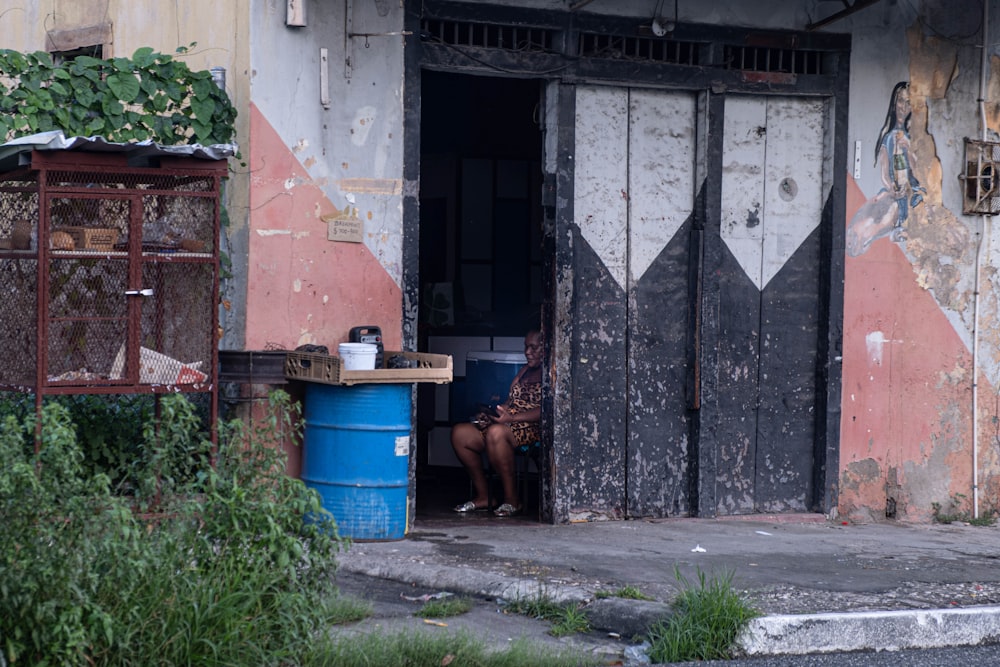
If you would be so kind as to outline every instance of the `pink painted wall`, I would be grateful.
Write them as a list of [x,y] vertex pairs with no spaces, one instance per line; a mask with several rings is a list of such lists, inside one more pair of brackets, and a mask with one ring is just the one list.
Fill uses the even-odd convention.
[[327,241],[327,224],[320,216],[336,213],[336,207],[325,194],[321,183],[315,183],[266,118],[251,104],[250,134],[247,169],[251,172],[249,252],[247,294],[246,349],[263,349],[271,344],[289,350],[303,344],[323,344],[334,352],[338,343],[347,341],[351,326],[378,325],[383,333],[385,350],[401,350],[402,310],[402,291],[364,243]]
[[[897,518],[924,522],[931,517],[932,503],[946,503],[956,492],[971,496],[972,481],[971,356],[930,291],[920,285],[914,267],[900,246],[885,237],[873,243],[864,255],[846,258],[845,273],[843,380],[839,513],[853,520],[885,520],[880,514],[888,496],[896,501]],[[863,194],[849,175],[847,209],[848,221],[864,200]]]

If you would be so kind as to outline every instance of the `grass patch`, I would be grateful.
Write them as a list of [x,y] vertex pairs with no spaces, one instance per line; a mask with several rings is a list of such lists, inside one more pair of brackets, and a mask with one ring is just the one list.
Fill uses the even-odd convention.
[[444,618],[458,616],[467,613],[472,607],[472,602],[466,598],[447,597],[440,599],[428,601],[418,611],[414,612],[414,616],[425,618]]
[[595,592],[595,599],[607,599],[612,597],[616,597],[624,599],[651,601],[655,599],[644,594],[639,588],[630,585],[626,585],[614,591],[600,590]]
[[540,664],[549,667],[582,667],[599,665],[594,659],[576,652],[555,652],[521,640],[515,641],[503,651],[491,650],[482,642],[466,633],[443,633],[439,634],[409,633],[392,634],[372,633],[325,643],[304,656],[303,665],[310,667],[369,667],[373,665],[405,665],[409,667],[535,667]]
[[589,620],[582,608],[578,605],[574,604],[563,607],[560,617],[552,623],[554,624],[548,633],[555,637],[562,637],[591,631]]
[[552,626],[549,632],[552,636],[559,637],[580,633],[588,632],[590,628],[589,620],[579,604],[560,605],[542,594],[533,598],[519,599],[512,602],[507,607],[508,611],[551,622]]
[[710,576],[699,570],[696,583],[692,583],[675,570],[675,575],[682,587],[673,604],[674,614],[668,618],[655,624],[651,629],[648,638],[651,645],[649,656],[654,663],[664,663],[703,660],[728,659],[732,657],[736,638],[747,623],[760,614],[732,587],[733,572]]
[[338,591],[327,604],[326,615],[331,625],[341,625],[360,621],[372,615],[373,609],[371,602],[359,600],[355,598],[342,595]]

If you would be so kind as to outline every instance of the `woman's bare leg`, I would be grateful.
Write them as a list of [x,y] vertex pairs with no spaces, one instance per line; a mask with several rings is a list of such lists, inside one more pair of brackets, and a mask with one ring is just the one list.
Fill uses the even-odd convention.
[[486,430],[486,450],[491,465],[500,477],[503,486],[504,502],[509,504],[516,508],[520,508],[520,502],[517,490],[515,476],[515,456],[514,449],[516,445],[513,435],[508,427],[502,424],[493,424]]
[[456,455],[465,468],[475,489],[475,497],[471,500],[479,507],[486,507],[489,501],[486,476],[482,464],[482,453],[486,447],[481,433],[474,425],[467,423],[461,423],[453,427],[451,434],[451,442]]

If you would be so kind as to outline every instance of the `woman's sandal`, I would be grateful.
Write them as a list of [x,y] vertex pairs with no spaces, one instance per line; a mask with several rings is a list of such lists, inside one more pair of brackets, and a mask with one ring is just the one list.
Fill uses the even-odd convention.
[[519,515],[523,509],[519,507],[515,507],[509,503],[504,503],[498,507],[494,512],[495,516],[500,517],[511,517]]
[[454,507],[453,510],[458,513],[468,513],[480,511],[486,511],[490,508],[486,506],[477,506],[474,501],[471,500]]

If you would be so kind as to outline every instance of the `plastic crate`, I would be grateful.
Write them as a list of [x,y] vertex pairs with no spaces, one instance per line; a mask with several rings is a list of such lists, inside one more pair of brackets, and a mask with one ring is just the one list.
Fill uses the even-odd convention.
[[360,371],[343,369],[339,356],[315,353],[289,351],[285,363],[285,375],[286,379],[337,385],[348,385],[370,383],[376,384],[426,382],[441,384],[452,382],[453,373],[453,363],[450,355],[409,352],[385,351],[384,356],[386,361],[398,355],[417,362],[417,368],[384,368]]

